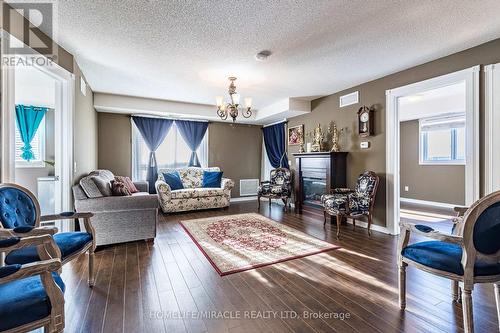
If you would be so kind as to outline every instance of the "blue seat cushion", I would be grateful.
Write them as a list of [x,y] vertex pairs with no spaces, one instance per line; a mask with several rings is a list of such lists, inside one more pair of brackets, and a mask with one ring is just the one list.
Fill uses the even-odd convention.
[[[66,233],[59,233],[54,235],[54,240],[58,247],[60,248],[63,260],[69,256],[80,250],[92,240],[92,236],[88,233],[84,232],[68,232]],[[26,247],[24,248],[12,251],[5,257],[5,263],[9,265],[12,264],[24,264],[34,262],[40,260],[37,252],[36,247]]]
[[[413,244],[406,247],[402,251],[402,256],[416,262],[428,267],[460,275],[464,274],[461,263],[462,253],[462,249],[460,245],[439,241],[427,241]],[[477,260],[475,264],[474,271],[474,276],[487,276],[500,274],[500,263],[492,263],[482,262]]]
[[[45,318],[51,313],[51,304],[42,283],[39,275],[35,276],[13,281],[0,285],[0,331],[8,330],[25,324]],[[57,273],[52,273],[54,280],[64,293],[65,287],[63,281]]]

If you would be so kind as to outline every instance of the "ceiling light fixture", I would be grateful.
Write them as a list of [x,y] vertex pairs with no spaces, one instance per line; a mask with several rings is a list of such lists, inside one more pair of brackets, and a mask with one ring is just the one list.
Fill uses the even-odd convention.
[[264,51],[261,51],[255,55],[255,59],[258,61],[263,61],[267,60],[268,57],[272,54],[271,51],[267,50],[262,50]]
[[[230,98],[230,102],[225,104],[223,96],[217,96],[216,99],[217,110],[217,114],[222,120],[226,120],[229,114],[235,123],[239,113],[240,99],[240,94],[236,92],[236,87],[234,81],[238,78],[234,77],[229,77],[230,84],[228,91]],[[252,100],[249,96],[243,100],[245,100],[245,108],[242,112],[243,117],[247,118],[251,117],[252,113],[251,108],[252,104]]]

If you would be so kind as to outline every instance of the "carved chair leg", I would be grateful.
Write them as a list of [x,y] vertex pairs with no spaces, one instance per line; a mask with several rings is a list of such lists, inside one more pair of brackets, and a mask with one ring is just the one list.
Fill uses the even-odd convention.
[[368,233],[370,237],[371,235],[371,229],[372,219],[372,215],[370,212],[368,215]]
[[324,218],[324,227],[326,225],[327,219],[327,214],[326,210],[323,210]]
[[500,332],[500,283],[496,283],[498,284],[494,284],[494,288],[496,304],[497,308],[497,316],[498,320],[499,330]]
[[269,199],[269,206],[271,209],[272,200],[270,196]]
[[473,316],[472,293],[472,289],[471,288],[467,286],[463,288],[462,293],[462,305],[464,325],[464,332],[467,333],[473,333],[474,331]]
[[406,268],[407,264],[403,262],[399,264],[399,274],[398,278],[399,292],[399,305],[401,310],[405,310],[406,306]]
[[454,302],[459,302],[460,297],[459,294],[459,282],[457,281],[452,281],[452,297]]
[[260,211],[260,204],[261,206],[260,200],[261,196],[260,198],[260,194],[258,197],[258,208]]
[[88,281],[89,287],[93,287],[95,284],[95,279],[94,260],[94,250],[90,249],[89,252],[89,263],[88,272],[89,276]]
[[342,216],[341,214],[337,214],[336,216],[337,228],[337,235],[336,233],[337,239],[338,239],[340,235],[340,228],[342,220]]
[[353,228],[353,232],[355,230],[356,226],[356,219],[354,218],[352,218]]
[[284,209],[285,213],[287,211],[287,207],[288,199],[287,197],[283,198],[282,199],[282,200],[284,204]]

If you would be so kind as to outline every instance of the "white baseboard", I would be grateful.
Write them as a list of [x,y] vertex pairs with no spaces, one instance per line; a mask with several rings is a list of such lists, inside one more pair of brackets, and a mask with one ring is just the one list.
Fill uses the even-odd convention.
[[246,197],[241,197],[233,198],[233,196],[230,200],[230,202],[238,202],[251,201],[255,201],[257,200],[257,196],[248,196]]
[[400,197],[400,202],[416,204],[424,205],[433,207],[444,208],[449,208],[453,209],[455,207],[459,206],[463,206],[465,205],[454,204],[444,203],[431,201],[427,201],[423,200],[406,198]]

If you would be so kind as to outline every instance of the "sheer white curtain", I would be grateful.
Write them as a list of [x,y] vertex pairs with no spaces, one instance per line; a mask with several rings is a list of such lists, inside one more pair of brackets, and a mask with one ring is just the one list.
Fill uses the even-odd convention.
[[261,162],[262,160],[261,167],[261,180],[265,181],[269,181],[270,179],[270,172],[273,168],[271,164],[267,155],[267,153],[264,142],[262,144],[262,157]]
[[[159,169],[166,168],[178,168],[187,167],[191,155],[191,151],[180,134],[174,122],[162,144],[159,147],[156,152],[157,165]],[[132,122],[132,175],[134,181],[146,180],[147,164],[149,156],[149,151],[139,131]],[[197,151],[198,156],[202,167],[208,167],[208,129]]]

